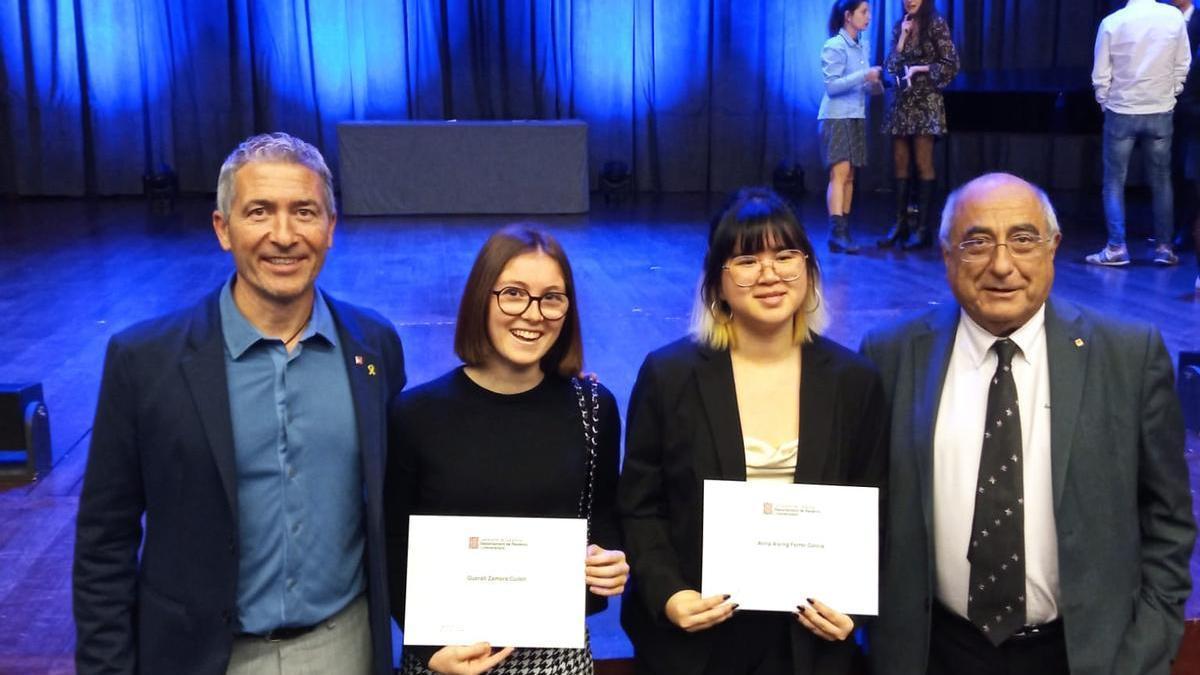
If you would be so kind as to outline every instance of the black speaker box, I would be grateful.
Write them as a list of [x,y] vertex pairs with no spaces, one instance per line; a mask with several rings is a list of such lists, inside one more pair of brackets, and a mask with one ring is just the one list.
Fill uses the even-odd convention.
[[1177,382],[1177,388],[1182,407],[1186,427],[1191,430],[1200,432],[1200,352],[1180,352]]
[[34,480],[50,470],[52,457],[50,441],[49,418],[40,384],[0,384],[0,480]]

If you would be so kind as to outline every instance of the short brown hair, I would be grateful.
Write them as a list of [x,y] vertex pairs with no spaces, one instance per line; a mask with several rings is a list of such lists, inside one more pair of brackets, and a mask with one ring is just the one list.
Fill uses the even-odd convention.
[[562,272],[568,301],[568,306],[559,337],[541,360],[541,371],[568,377],[578,376],[583,367],[583,351],[577,299],[572,271],[567,256],[556,239],[536,226],[529,224],[513,224],[495,232],[484,244],[474,262],[462,294],[455,333],[454,346],[456,354],[467,366],[480,366],[493,352],[487,329],[488,314],[495,300],[492,294],[494,284],[510,260],[525,253],[542,251],[557,262]]

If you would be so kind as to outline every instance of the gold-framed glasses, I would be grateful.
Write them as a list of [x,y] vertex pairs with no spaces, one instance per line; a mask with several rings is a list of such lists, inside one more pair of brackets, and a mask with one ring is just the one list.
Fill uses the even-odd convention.
[[969,237],[957,245],[961,260],[968,263],[979,263],[991,260],[997,248],[1002,246],[1007,248],[1011,256],[1018,259],[1027,259],[1035,256],[1052,240],[1030,232],[1019,232],[1010,236],[1002,243],[986,237]]
[[496,297],[498,306],[501,312],[510,316],[519,316],[525,313],[531,304],[536,302],[541,315],[545,320],[553,321],[562,319],[567,312],[569,305],[569,298],[565,293],[554,291],[545,293],[541,296],[533,296],[525,289],[509,286],[490,292]]
[[785,249],[776,252],[766,260],[754,255],[741,255],[729,259],[722,269],[728,271],[733,282],[740,287],[750,287],[758,283],[765,266],[770,266],[778,278],[785,282],[794,281],[805,273],[807,256],[804,252],[796,249]]

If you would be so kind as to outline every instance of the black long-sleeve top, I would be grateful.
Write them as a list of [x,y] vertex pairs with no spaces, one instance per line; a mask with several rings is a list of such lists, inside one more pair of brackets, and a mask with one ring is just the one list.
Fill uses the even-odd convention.
[[[587,479],[587,450],[577,393],[569,379],[548,374],[537,387],[518,394],[498,394],[478,386],[460,368],[401,395],[392,404],[385,495],[388,542],[389,587],[393,617],[403,627],[409,515],[442,515],[534,517],[579,517],[580,497]],[[605,387],[598,386],[598,435],[589,541],[606,549],[620,549],[620,537],[614,508],[619,459],[620,420],[614,397]],[[588,614],[603,610],[607,599],[588,593]],[[581,382],[590,414],[591,382]],[[584,555],[580,555],[581,574]]]

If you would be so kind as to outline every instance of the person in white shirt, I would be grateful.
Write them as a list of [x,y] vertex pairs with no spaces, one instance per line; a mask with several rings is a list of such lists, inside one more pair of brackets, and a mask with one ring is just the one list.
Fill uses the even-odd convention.
[[988,174],[970,182],[949,196],[939,230],[947,279],[956,301],[895,325],[870,331],[861,351],[878,366],[891,407],[888,502],[880,588],[880,614],[869,639],[875,672],[902,675],[1018,673],[1025,675],[1167,675],[1184,631],[1183,609],[1190,592],[1189,561],[1196,534],[1184,452],[1184,428],[1169,355],[1155,327],[1112,318],[1050,296],[1061,233],[1049,198],[1035,186],[1008,174]]
[[1156,246],[1153,260],[1158,265],[1173,265],[1179,262],[1171,247],[1173,227],[1173,196],[1170,159],[1173,130],[1172,114],[1177,97],[1183,90],[1191,60],[1186,25],[1179,10],[1152,0],[1129,0],[1128,5],[1103,19],[1097,33],[1092,78],[1096,99],[1105,115],[1103,142],[1103,198],[1108,237],[1106,248],[1085,258],[1089,263],[1112,266],[1127,265],[1130,261],[1126,240],[1124,189],[1129,159],[1136,142],[1141,141],[1151,191]]

